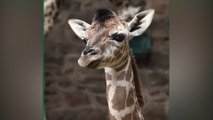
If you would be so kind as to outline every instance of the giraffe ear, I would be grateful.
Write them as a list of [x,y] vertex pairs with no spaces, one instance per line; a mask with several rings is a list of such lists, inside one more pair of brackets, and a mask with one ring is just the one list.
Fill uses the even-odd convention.
[[138,36],[142,34],[150,25],[152,21],[154,14],[155,10],[154,12],[154,9],[148,9],[150,10],[146,10],[139,13],[135,15],[133,19],[129,22],[128,23],[128,24],[130,35],[134,37],[134,36]]
[[85,32],[90,26],[90,24],[89,24],[84,21],[77,19],[70,19],[69,18],[68,23],[74,32],[78,37],[82,39],[83,38],[85,37]]

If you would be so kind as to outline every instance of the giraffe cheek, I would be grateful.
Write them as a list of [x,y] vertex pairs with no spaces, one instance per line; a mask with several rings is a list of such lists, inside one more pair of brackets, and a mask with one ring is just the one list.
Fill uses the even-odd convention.
[[114,51],[114,56],[118,56],[120,54],[120,50],[118,49]]
[[102,65],[107,66],[110,61],[110,58],[108,57],[104,57],[102,61]]

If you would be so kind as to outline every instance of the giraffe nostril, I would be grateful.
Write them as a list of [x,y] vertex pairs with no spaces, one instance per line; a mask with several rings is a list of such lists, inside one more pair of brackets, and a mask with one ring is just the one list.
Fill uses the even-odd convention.
[[83,52],[84,55],[96,55],[98,53],[93,49],[85,49]]

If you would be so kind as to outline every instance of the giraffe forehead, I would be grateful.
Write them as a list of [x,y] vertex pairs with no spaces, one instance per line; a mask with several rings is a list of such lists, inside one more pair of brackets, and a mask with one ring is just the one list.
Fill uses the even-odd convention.
[[98,39],[106,37],[109,35],[110,29],[102,28],[92,28],[94,29],[89,29],[87,32],[88,38],[90,39],[94,38],[92,39]]
[[93,31],[93,33],[101,31],[106,31],[118,29],[124,28],[124,23],[122,21],[121,22],[117,16],[114,16],[108,19],[103,20],[105,21],[100,22],[96,20],[93,20],[92,24],[91,22],[91,26],[89,30],[89,31]]
[[86,31],[86,34],[89,40],[90,39],[95,38],[95,39],[99,38],[97,39],[108,37],[115,33],[121,33],[128,34],[128,32],[125,28],[123,24],[119,24],[115,25],[111,25],[107,26],[97,25],[94,27],[93,26],[89,29]]

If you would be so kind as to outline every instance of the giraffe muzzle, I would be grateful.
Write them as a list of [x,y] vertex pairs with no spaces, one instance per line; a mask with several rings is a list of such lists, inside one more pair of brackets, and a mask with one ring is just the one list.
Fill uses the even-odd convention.
[[78,60],[78,64],[82,67],[94,68],[98,67],[98,66],[101,61],[103,57],[102,55],[93,53],[91,51],[90,55],[86,54],[88,55],[82,55]]

